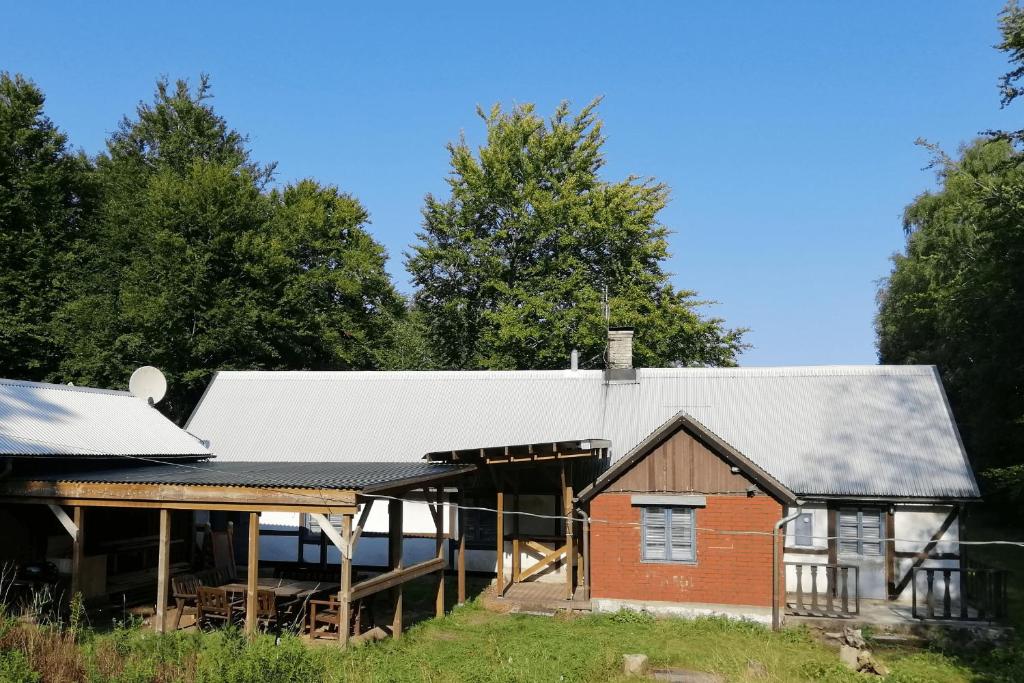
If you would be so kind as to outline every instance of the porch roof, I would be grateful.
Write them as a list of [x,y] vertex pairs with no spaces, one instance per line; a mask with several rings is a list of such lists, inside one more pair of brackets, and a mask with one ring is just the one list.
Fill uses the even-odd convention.
[[191,463],[166,463],[17,474],[0,482],[0,500],[11,502],[182,509],[237,510],[291,510],[339,512],[341,508],[354,508],[358,503],[357,495],[403,491],[428,485],[436,485],[475,471],[475,466],[425,462],[405,463],[330,462],[326,463],[200,461]]

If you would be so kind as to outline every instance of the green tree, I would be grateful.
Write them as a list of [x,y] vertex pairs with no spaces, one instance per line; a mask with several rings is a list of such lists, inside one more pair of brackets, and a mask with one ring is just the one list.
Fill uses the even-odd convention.
[[601,358],[605,342],[604,294],[607,290],[612,325],[636,326],[635,355],[639,365],[732,365],[742,347],[742,330],[725,329],[720,319],[700,316],[694,292],[674,289],[662,266],[667,257],[667,228],[656,219],[669,197],[666,185],[633,176],[617,182],[604,181],[598,174],[604,164],[602,127],[594,101],[573,116],[564,102],[547,122],[535,114],[533,105],[519,105],[507,113],[498,107],[478,112],[487,127],[487,140],[475,156],[464,139],[448,146],[451,168],[448,199],[426,196],[422,230],[406,264],[416,288],[415,303],[423,317],[432,352],[440,365],[455,368],[565,368],[571,348],[579,348],[584,362],[593,364]]
[[[995,131],[963,149],[955,160],[930,144],[941,188],[920,195],[905,211],[906,250],[893,257],[893,270],[880,289],[877,322],[879,357],[883,363],[924,363],[937,365],[947,388],[968,452],[991,490],[1024,494],[1024,346],[1019,341],[1024,312],[1024,155],[1020,152],[1024,131]],[[1001,104],[1006,108],[1022,94],[1019,84],[1024,75],[1024,12],[1011,1],[998,17],[1002,40],[997,47],[1007,55],[1011,68],[1000,80]]]
[[274,192],[265,190],[274,168],[253,162],[243,137],[211,108],[209,83],[204,76],[194,91],[184,82],[158,82],[154,102],[140,104],[133,119],[125,118],[96,162],[102,207],[92,229],[79,243],[75,267],[76,297],[62,310],[63,378],[101,386],[123,386],[135,366],[155,364],[169,376],[169,395],[162,407],[174,418],[183,420],[216,369],[337,369],[374,367],[376,359],[372,342],[403,307],[384,269],[385,251],[366,233],[367,213],[355,198],[307,179]]
[[1021,322],[1024,318],[1024,171],[1019,154],[1007,140],[980,140],[965,149],[957,160],[938,155],[940,190],[922,194],[906,209],[904,221],[908,238],[905,253],[894,256],[892,271],[880,291],[877,321],[879,357],[882,363],[917,363],[938,365],[971,456],[980,469],[1020,463],[1024,445],[1024,351],[1020,341]]
[[66,136],[44,114],[44,94],[35,84],[21,76],[0,72],[0,376],[27,379],[44,379],[56,369],[59,352],[51,333],[51,321],[65,294],[59,283],[71,243],[77,238],[90,206],[88,163],[84,157],[69,150]]

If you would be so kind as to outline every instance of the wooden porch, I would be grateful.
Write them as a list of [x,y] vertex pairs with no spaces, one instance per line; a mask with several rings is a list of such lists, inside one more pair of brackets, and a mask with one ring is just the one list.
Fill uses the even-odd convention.
[[[150,511],[159,517],[159,527],[153,626],[159,633],[174,627],[184,607],[182,596],[176,597],[177,607],[172,611],[171,517],[173,512],[203,510],[243,513],[248,519],[247,548],[244,576],[239,576],[232,559],[226,580],[213,587],[196,580],[196,611],[203,612],[198,596],[206,588],[218,590],[224,596],[211,612],[228,624],[244,613],[244,631],[253,633],[267,622],[265,598],[274,599],[275,591],[260,574],[259,520],[262,511],[302,512],[314,518],[341,556],[337,583],[322,586],[331,597],[319,605],[319,617],[308,619],[308,631],[313,635],[329,635],[344,646],[352,636],[353,605],[374,595],[387,592],[394,606],[389,632],[397,637],[402,631],[403,584],[434,575],[436,616],[443,615],[445,607],[444,571],[449,567],[444,551],[443,507],[446,501],[445,489],[456,490],[463,477],[474,470],[471,466],[413,463],[400,467],[362,463],[321,463],[273,467],[276,463],[232,463],[230,468],[211,463],[193,463],[184,468],[168,464],[28,475],[0,481],[0,502],[34,506],[42,514],[55,516],[71,539],[71,596],[89,579],[89,565],[84,561],[88,529],[86,510],[100,508]],[[385,573],[355,581],[351,560],[372,507],[386,504],[389,512],[389,560]],[[408,566],[403,565],[402,503],[412,491],[423,491],[435,525],[435,556]],[[459,603],[465,600],[464,552],[457,557]],[[298,581],[294,593],[311,598],[316,594]],[[315,599],[301,607],[311,615],[317,607]],[[244,594],[244,601],[234,602],[230,596]],[[333,523],[330,516],[341,517],[340,528]]]

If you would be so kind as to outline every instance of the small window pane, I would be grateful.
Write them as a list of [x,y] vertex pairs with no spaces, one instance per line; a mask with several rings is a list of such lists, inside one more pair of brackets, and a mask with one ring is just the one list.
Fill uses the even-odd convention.
[[813,513],[801,513],[796,521],[795,528],[795,545],[800,546],[813,546]]
[[652,507],[643,509],[644,553],[644,559],[653,560],[661,560],[666,559],[666,525],[665,521],[666,515],[664,508]]
[[692,518],[693,510],[686,508],[672,508],[670,512],[671,526],[671,542],[670,559],[677,561],[691,561],[693,557],[693,548],[692,541],[693,537]]

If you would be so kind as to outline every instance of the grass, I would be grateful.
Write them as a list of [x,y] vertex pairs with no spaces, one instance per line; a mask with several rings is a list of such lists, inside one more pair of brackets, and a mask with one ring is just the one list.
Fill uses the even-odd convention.
[[[715,619],[658,621],[636,613],[557,618],[491,613],[472,602],[442,619],[422,621],[399,639],[361,645],[342,651],[328,645],[313,647],[294,637],[282,638],[278,645],[270,635],[247,639],[236,631],[202,633],[191,630],[161,636],[142,629],[122,625],[105,634],[55,625],[37,626],[6,619],[0,629],[0,679],[6,683],[173,683],[345,682],[552,681],[620,681],[621,655],[628,653],[648,653],[654,666],[673,666],[719,673],[734,681],[865,681],[865,677],[843,669],[834,651],[814,640],[808,632],[797,628],[775,633],[756,625]],[[889,651],[880,655],[893,672],[890,681],[935,681],[941,683],[1024,680],[1024,670],[1013,649],[989,652],[974,659],[935,652]]]

